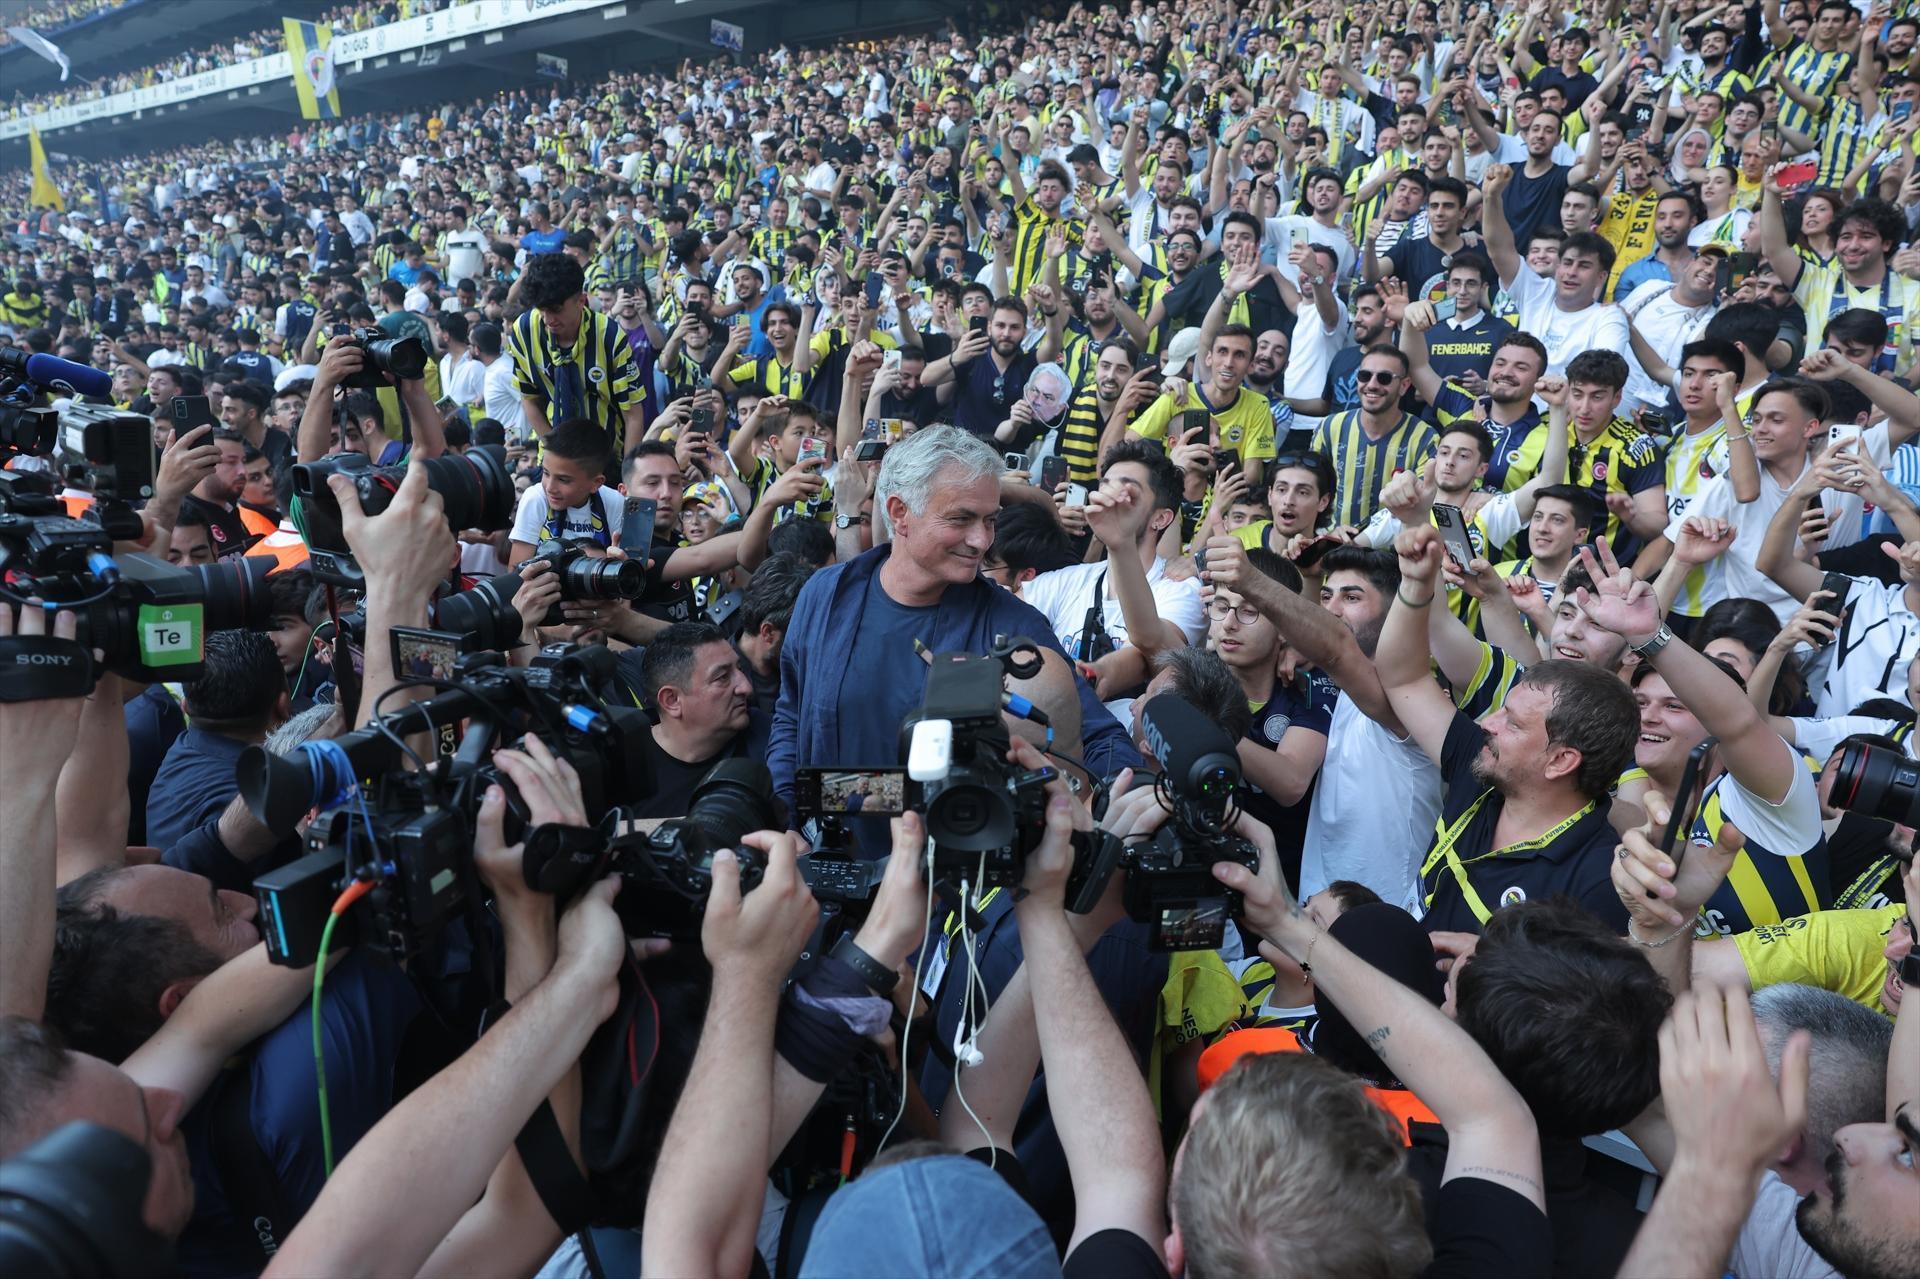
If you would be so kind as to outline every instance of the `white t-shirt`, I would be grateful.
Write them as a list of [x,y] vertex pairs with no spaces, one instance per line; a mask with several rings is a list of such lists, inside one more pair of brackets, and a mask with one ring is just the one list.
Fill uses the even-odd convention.
[[1544,344],[1548,355],[1547,373],[1564,375],[1566,364],[1575,356],[1586,350],[1610,350],[1631,359],[1630,339],[1626,317],[1618,306],[1600,303],[1571,313],[1555,305],[1556,284],[1522,263],[1507,290],[1520,313],[1515,327],[1536,337]]
[[1356,247],[1341,227],[1327,227],[1303,213],[1265,219],[1265,234],[1262,248],[1274,251],[1277,268],[1295,285],[1299,285],[1299,274],[1288,258],[1295,243],[1303,241],[1333,249],[1338,261],[1337,272],[1341,279],[1353,275],[1357,258]]
[[1768,850],[1779,856],[1802,856],[1818,842],[1823,832],[1814,773],[1801,765],[1800,754],[1789,747],[1795,764],[1789,790],[1777,806],[1744,787],[1731,773],[1724,774],[1718,786],[1722,815],[1747,837],[1748,847]]
[[[1888,735],[1900,727],[1904,721],[1863,716],[1840,715],[1830,718],[1796,717],[1791,720],[1795,744],[1800,751],[1823,764],[1830,758],[1845,738],[1859,734]],[[1911,758],[1914,744],[1910,735],[1906,740],[1907,754]]]
[[1300,901],[1341,878],[1363,883],[1390,903],[1413,909],[1418,905],[1420,867],[1433,839],[1442,799],[1442,781],[1437,767],[1411,738],[1399,739],[1365,715],[1350,698],[1342,694],[1333,710],[1324,760],[1312,798],[1304,846],[1299,893]]
[[[1816,714],[1826,716],[1847,716],[1864,701],[1886,695],[1904,701],[1909,666],[1920,651],[1920,619],[1907,607],[1904,584],[1888,585],[1869,578],[1853,578],[1844,603],[1847,613],[1839,633],[1826,650],[1826,676],[1815,692]],[[1839,606],[1828,600],[1823,607],[1832,612]]]
[[502,423],[510,437],[523,437],[527,431],[523,405],[515,383],[512,360],[504,354],[486,367],[483,378],[485,411],[487,416]]
[[1319,308],[1308,299],[1303,299],[1291,338],[1291,353],[1285,373],[1283,393],[1288,398],[1317,400],[1323,392],[1332,358],[1337,352],[1353,343],[1350,321],[1344,304],[1335,300],[1338,312],[1336,326],[1330,330],[1322,326]]
[[[1117,646],[1128,643],[1128,633],[1119,599],[1115,597],[1110,576],[1102,581],[1110,566],[1105,561],[1066,567],[1036,576],[1022,589],[1021,598],[1045,616],[1068,653],[1075,655],[1097,585],[1103,594],[1102,625]],[[1157,559],[1146,575],[1159,617],[1179,627],[1190,643],[1200,643],[1207,631],[1207,622],[1200,596],[1200,582],[1197,577],[1174,581],[1165,575],[1165,559]],[[1123,723],[1129,722],[1131,697],[1106,702],[1107,708]]]
[[[1675,300],[1671,281],[1649,281],[1637,287],[1619,306],[1644,339],[1665,364],[1678,369],[1684,345],[1699,338],[1718,308],[1711,302],[1699,307],[1686,307]],[[1626,414],[1638,408],[1664,406],[1668,398],[1668,387],[1650,377],[1630,349],[1626,353],[1629,371],[1621,413]]]
[[[542,530],[551,513],[543,486],[535,484],[523,492],[518,504],[510,536],[510,540],[536,546],[549,536],[556,536],[562,540],[572,537],[593,537],[604,545],[619,528],[624,512],[624,497],[617,489],[603,485],[598,491],[599,511],[591,501],[565,511],[554,534],[547,534]],[[595,529],[596,516],[603,522],[601,528]]]
[[1676,539],[1686,518],[1717,518],[1727,521],[1735,535],[1727,550],[1707,565],[1706,585],[1701,600],[1703,607],[1729,597],[1752,598],[1766,604],[1784,626],[1800,604],[1758,569],[1755,562],[1769,522],[1785,501],[1789,490],[1776,482],[1764,466],[1760,467],[1760,494],[1755,501],[1742,504],[1736,499],[1730,475],[1717,476],[1703,485],[1683,514],[1670,520],[1664,534],[1671,540]]
[[482,270],[487,241],[479,231],[470,226],[464,229],[449,231],[445,243],[445,281],[448,286],[456,285],[463,278],[478,278]]

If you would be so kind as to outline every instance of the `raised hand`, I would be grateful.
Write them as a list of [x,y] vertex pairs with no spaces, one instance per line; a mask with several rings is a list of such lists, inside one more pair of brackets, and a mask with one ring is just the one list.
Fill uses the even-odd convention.
[[1636,928],[1652,936],[1692,925],[1702,906],[1718,890],[1745,842],[1745,836],[1730,823],[1724,823],[1713,845],[1694,843],[1684,829],[1676,841],[1677,860],[1659,847],[1672,814],[1671,801],[1652,790],[1645,797],[1646,822],[1625,833],[1616,847],[1612,878],[1616,892]]
[[1675,539],[1674,558],[1686,564],[1698,565],[1707,563],[1717,558],[1731,546],[1735,536],[1734,528],[1725,520],[1707,517],[1689,517],[1683,521],[1678,537]]
[[1578,588],[1576,601],[1594,625],[1626,638],[1630,644],[1639,643],[1658,631],[1661,621],[1659,605],[1650,583],[1634,577],[1630,571],[1620,567],[1609,546],[1603,541],[1598,544],[1598,559],[1594,547],[1581,547],[1580,556],[1595,585],[1593,590]]

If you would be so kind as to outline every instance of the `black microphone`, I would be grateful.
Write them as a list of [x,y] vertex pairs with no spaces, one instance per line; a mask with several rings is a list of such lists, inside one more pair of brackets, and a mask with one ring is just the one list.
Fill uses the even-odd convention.
[[1141,732],[1145,745],[1161,766],[1163,774],[1177,796],[1222,814],[1240,782],[1242,774],[1234,740],[1217,724],[1176,694],[1164,693],[1154,697],[1141,709]]
[[22,357],[19,348],[0,349],[0,372],[9,372],[24,377],[43,389],[52,389],[59,386],[69,387],[77,394],[105,397],[111,394],[112,384],[110,375],[102,370],[47,354],[35,353]]

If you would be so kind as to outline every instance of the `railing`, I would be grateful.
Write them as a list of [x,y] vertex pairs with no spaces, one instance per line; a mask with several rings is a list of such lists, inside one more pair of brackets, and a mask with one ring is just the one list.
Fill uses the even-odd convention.
[[[0,140],[25,136],[31,123],[44,134],[94,121],[171,110],[196,100],[224,93],[258,92],[262,86],[280,84],[290,99],[293,93],[289,57],[285,51],[132,90],[48,109],[34,115],[0,121]],[[603,8],[622,0],[474,0],[448,9],[365,30],[335,34],[332,42],[338,66],[344,71],[350,64],[366,59],[415,52],[432,45],[546,19]],[[343,83],[342,92],[350,92],[351,86]]]

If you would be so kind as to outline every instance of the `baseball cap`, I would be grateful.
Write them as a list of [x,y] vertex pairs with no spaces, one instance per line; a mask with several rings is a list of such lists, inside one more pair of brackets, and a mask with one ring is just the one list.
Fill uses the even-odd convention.
[[1179,331],[1170,340],[1162,360],[1162,371],[1165,376],[1184,376],[1188,364],[1198,354],[1201,334],[1199,328],[1187,328]]
[[875,1275],[939,1275],[946,1279],[1059,1279],[1060,1265],[1052,1240],[1037,1214],[1002,1177],[979,1161],[957,1154],[914,1159],[871,1171],[831,1196],[821,1213],[798,1271],[803,1279],[863,1279]]

